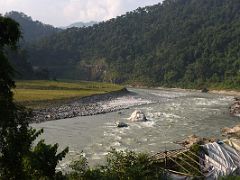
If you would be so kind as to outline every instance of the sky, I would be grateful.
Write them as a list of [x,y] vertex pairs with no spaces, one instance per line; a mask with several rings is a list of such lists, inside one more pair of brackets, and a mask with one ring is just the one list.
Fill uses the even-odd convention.
[[4,14],[10,11],[17,11],[22,12],[33,18],[33,20],[38,20],[44,23],[53,25],[57,27],[62,26],[66,26],[72,23],[82,21],[82,22],[97,21],[104,21],[133,10],[138,8],[150,5],[157,4],[163,0],[0,0],[0,14]]

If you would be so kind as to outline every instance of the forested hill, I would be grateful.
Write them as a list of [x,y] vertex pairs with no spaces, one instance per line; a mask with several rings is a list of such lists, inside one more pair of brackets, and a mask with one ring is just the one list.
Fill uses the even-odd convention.
[[31,17],[23,13],[14,11],[12,11],[5,14],[5,17],[8,17],[14,20],[19,23],[21,32],[22,33],[22,37],[20,40],[20,47],[17,51],[13,51],[9,50],[7,52],[9,60],[12,65],[15,69],[17,73],[16,72],[15,78],[20,79],[39,79],[48,78],[48,73],[46,69],[40,67],[35,70],[33,68],[31,64],[28,60],[28,53],[27,51],[23,49],[26,44],[31,42],[32,43],[41,39],[42,38],[50,36],[56,33],[61,31],[61,29],[56,28],[50,25],[43,24],[42,22],[37,21],[33,21]]
[[145,84],[149,84],[175,86],[184,86],[208,83],[223,82],[227,84],[236,85],[240,84],[240,0],[167,0],[160,4],[138,9],[116,18],[87,28],[72,28],[53,35],[38,42],[28,48],[32,63],[37,66],[48,68],[51,73],[56,77],[92,80],[104,80],[116,82],[136,82]]
[[60,31],[61,30],[50,25],[44,24],[42,22],[38,21],[33,21],[32,18],[21,12],[12,11],[5,14],[6,17],[9,17],[19,23],[23,35],[23,39],[28,42],[29,41],[33,41],[38,40],[44,37],[49,36],[55,33]]

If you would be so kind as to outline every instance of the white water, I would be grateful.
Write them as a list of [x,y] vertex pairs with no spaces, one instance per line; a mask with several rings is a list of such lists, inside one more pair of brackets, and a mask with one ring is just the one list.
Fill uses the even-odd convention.
[[[193,134],[207,137],[212,136],[216,136],[220,138],[220,129],[227,126],[232,126],[236,124],[240,121],[239,117],[230,117],[228,109],[233,97],[213,94],[205,94],[197,92],[174,91],[143,89],[129,89],[134,93],[130,96],[125,96],[106,103],[102,104],[103,107],[128,107],[129,109],[122,110],[121,113],[117,112],[93,116],[83,117],[53,121],[32,125],[37,128],[44,128],[45,133],[41,136],[49,143],[59,143],[61,149],[69,145],[70,152],[62,163],[63,166],[67,164],[74,159],[76,159],[78,154],[83,151],[91,164],[96,164],[103,160],[105,156],[111,147],[121,150],[129,149],[137,151],[154,153],[162,150],[179,148],[181,147],[173,142],[184,139],[187,136]],[[139,122],[131,123],[127,119],[135,109],[139,109],[145,113],[149,122]],[[122,121],[129,124],[128,128],[120,129],[116,127],[116,121]]]

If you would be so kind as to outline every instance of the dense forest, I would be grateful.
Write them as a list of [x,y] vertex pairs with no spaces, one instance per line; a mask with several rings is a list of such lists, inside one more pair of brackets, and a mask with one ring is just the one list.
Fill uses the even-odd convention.
[[42,22],[32,20],[32,18],[21,12],[12,11],[7,13],[6,12],[5,16],[14,20],[19,23],[21,32],[21,37],[20,42],[18,46],[21,47],[14,51],[9,49],[6,49],[10,63],[12,64],[16,71],[15,79],[44,79],[49,78],[49,74],[48,70],[43,68],[39,68],[39,67],[35,69],[29,61],[28,58],[28,53],[24,48],[26,44],[31,42],[32,43],[43,38],[54,34],[61,31],[61,29],[56,28],[50,25],[48,25],[41,23]]
[[53,27],[53,26],[41,23],[40,21],[35,21],[29,16],[21,12],[12,11],[10,12],[5,14],[5,17],[8,17],[14,20],[20,24],[20,26],[23,38],[24,41],[29,42],[38,40],[44,37],[46,37],[54,34],[57,32],[61,31],[61,29]]
[[119,83],[129,83],[189,87],[203,86],[205,84],[223,84],[227,87],[237,87],[240,83],[240,11],[240,1],[236,0],[167,0],[156,5],[137,9],[124,15],[115,18],[95,25],[91,27],[79,28],[72,28],[59,32],[28,45],[27,50],[29,54],[30,61],[34,66],[47,69],[53,77],[62,78],[107,81]]

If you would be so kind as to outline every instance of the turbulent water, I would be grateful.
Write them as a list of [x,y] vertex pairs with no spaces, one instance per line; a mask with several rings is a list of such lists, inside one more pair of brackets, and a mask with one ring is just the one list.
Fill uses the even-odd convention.
[[[148,89],[130,89],[132,95],[127,95],[101,105],[104,107],[117,106],[130,107],[122,111],[86,117],[78,117],[74,118],[48,122],[32,125],[36,128],[44,128],[44,133],[41,138],[45,138],[48,143],[59,143],[61,149],[69,145],[70,152],[62,164],[62,166],[75,159],[80,152],[83,151],[91,164],[95,164],[102,160],[111,147],[121,150],[129,149],[144,152],[149,152],[154,153],[162,150],[179,148],[181,147],[173,142],[182,140],[187,136],[193,134],[201,136],[209,137],[213,136],[221,138],[220,133],[220,129],[227,126],[233,126],[239,122],[239,118],[230,116],[228,107],[232,102],[233,97],[208,93],[207,94],[196,92],[173,90],[166,90],[160,89],[156,90]],[[135,109],[143,111],[149,121],[133,123],[127,119]],[[120,129],[115,126],[117,121],[129,123],[129,127]]]

